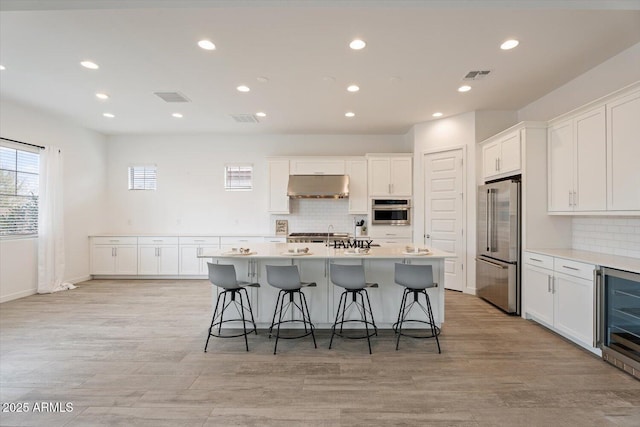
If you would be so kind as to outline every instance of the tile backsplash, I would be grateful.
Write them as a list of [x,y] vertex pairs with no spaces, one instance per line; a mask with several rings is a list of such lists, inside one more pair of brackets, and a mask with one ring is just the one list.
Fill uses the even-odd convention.
[[288,220],[288,227],[289,233],[294,232],[323,232],[327,231],[329,224],[333,224],[333,231],[338,232],[343,232],[354,233],[354,220],[366,219],[367,215],[352,215],[348,214],[348,199],[290,199],[290,215],[271,215],[272,228],[275,229],[275,220],[280,219]]
[[590,251],[625,256],[629,257],[640,258],[640,218],[636,217],[576,217],[572,219],[572,249]]

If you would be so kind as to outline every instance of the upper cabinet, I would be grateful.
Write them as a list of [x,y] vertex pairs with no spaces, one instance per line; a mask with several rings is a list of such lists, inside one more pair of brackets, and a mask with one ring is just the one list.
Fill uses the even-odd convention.
[[607,208],[611,211],[640,211],[640,168],[639,164],[640,156],[640,90],[631,93],[607,104],[607,191]]
[[269,198],[269,212],[275,214],[289,214],[289,199],[287,195],[287,191],[289,176],[289,159],[270,159],[268,162]]
[[548,212],[584,212],[602,211],[606,210],[606,160],[605,107],[601,106],[570,119],[551,125],[548,131]]
[[412,157],[407,155],[392,156],[388,155],[383,157],[378,155],[368,157],[369,197],[388,196],[396,196],[411,197],[412,193]]
[[368,214],[367,172],[367,160],[363,158],[358,160],[346,160],[346,173],[349,177],[349,199],[348,214]]
[[640,145],[637,140],[640,133],[640,88],[637,84],[632,87],[610,95],[549,122],[548,137],[548,212],[555,214],[605,214],[636,215],[640,209],[640,169],[637,164],[640,154]]
[[310,158],[290,159],[290,175],[312,175],[316,174],[325,175],[345,175],[345,159],[318,158],[308,157]]
[[521,150],[520,131],[518,130],[503,136],[496,140],[483,145],[482,151],[483,165],[483,179],[488,180],[511,175],[518,172],[521,168]]

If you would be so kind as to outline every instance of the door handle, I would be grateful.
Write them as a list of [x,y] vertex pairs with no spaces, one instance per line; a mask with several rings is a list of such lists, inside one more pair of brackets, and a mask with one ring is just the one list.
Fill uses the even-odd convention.
[[480,258],[476,258],[475,257],[476,261],[484,263],[492,266],[497,268],[504,269],[508,269],[508,266],[499,264],[492,262]]
[[577,196],[577,192],[575,190],[573,193],[573,200],[574,206],[577,206],[578,202]]
[[603,328],[601,328],[602,318],[601,319],[602,311],[601,307],[602,297],[602,271],[598,269],[594,269],[594,301],[593,324],[593,347],[596,348],[600,347],[602,343],[602,335],[601,333]]

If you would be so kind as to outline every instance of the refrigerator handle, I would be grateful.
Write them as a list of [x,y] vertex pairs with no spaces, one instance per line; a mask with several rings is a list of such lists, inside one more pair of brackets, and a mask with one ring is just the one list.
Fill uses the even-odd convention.
[[486,197],[487,201],[486,206],[487,206],[486,211],[486,218],[487,224],[486,228],[487,232],[487,251],[490,252],[492,251],[492,244],[491,246],[492,240],[492,208],[491,189],[487,189],[487,193]]

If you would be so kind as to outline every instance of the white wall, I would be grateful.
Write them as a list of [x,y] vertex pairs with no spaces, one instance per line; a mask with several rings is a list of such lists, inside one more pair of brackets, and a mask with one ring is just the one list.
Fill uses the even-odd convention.
[[[0,102],[0,127],[2,137],[44,146],[54,145],[61,148],[64,158],[65,255],[66,259],[65,280],[74,282],[89,279],[89,260],[87,235],[103,227],[106,190],[106,138],[102,135],[75,125],[64,118],[54,116],[47,113],[3,99]],[[0,241],[0,302],[28,295],[35,293],[37,286],[37,247],[35,239]]]
[[534,120],[549,120],[611,93],[640,80],[640,42],[581,75],[519,110],[518,121]]
[[[113,136],[108,140],[108,186],[109,222],[103,232],[121,233],[236,234],[273,234],[275,218],[270,218],[268,210],[267,156],[326,155],[363,155],[368,152],[411,152],[411,147],[401,135],[231,135],[208,134],[204,135],[169,135]],[[237,162],[254,164],[254,190],[250,192],[226,192],[223,187],[224,164]],[[127,167],[136,163],[158,165],[158,190],[151,192],[127,191]]]

